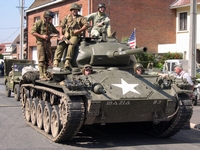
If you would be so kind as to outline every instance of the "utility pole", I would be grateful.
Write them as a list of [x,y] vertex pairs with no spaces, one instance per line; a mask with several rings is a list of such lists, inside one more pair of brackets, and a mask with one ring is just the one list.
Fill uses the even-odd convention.
[[20,59],[24,59],[23,58],[24,49],[23,51],[24,48],[24,25],[23,27],[24,23],[24,0],[21,0],[20,7]]
[[189,60],[192,60],[188,62],[189,68],[189,72],[191,76],[192,77],[196,77],[196,36],[197,32],[196,31],[197,21],[196,17],[197,19],[197,4],[196,0],[190,0],[190,31],[189,36],[190,34],[189,39]]

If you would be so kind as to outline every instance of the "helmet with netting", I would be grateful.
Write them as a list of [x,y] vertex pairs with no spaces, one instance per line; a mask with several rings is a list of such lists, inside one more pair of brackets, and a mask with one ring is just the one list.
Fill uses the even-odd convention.
[[79,10],[80,12],[80,8],[79,4],[75,3],[73,3],[70,8],[70,12],[72,10]]
[[44,13],[43,17],[46,18],[54,18],[55,14],[55,13],[49,10],[46,10]]

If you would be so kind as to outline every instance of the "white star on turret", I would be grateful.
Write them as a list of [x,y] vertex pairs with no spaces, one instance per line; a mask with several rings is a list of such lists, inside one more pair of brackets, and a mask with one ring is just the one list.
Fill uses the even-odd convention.
[[126,82],[121,78],[121,84],[112,84],[112,85],[122,88],[122,91],[123,95],[130,91],[135,93],[140,94],[139,92],[134,89],[138,84],[129,84]]

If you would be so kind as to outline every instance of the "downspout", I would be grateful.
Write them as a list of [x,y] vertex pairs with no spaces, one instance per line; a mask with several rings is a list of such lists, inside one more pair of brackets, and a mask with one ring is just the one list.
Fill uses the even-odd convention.
[[[88,0],[88,16],[90,14],[91,4],[90,0]],[[90,37],[90,33],[88,33],[89,38]]]
[[90,13],[91,5],[90,0],[88,0],[88,16]]

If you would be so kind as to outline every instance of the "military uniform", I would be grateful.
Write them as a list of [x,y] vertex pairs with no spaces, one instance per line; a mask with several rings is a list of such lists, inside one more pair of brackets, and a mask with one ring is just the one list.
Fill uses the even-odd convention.
[[[48,60],[51,60],[51,44],[50,39],[46,41],[46,40],[36,37],[36,38],[38,57],[39,66],[43,66],[48,64],[49,63]],[[36,32],[42,35],[49,35],[53,33],[59,34],[57,33],[59,33],[53,25],[52,23],[48,24],[46,28],[46,23],[42,20],[38,20],[40,21],[35,22],[32,29],[31,33]],[[46,50],[45,48],[45,41],[47,45],[47,49]],[[47,54],[47,59],[45,59],[45,57]],[[48,34],[46,30],[48,29]],[[45,53],[45,49],[46,51]]]
[[[40,74],[40,78],[42,78],[46,76],[46,71],[47,67],[51,62],[50,63],[52,56],[51,45],[50,38],[47,40],[41,38],[36,36],[37,51],[38,63],[39,70]],[[37,33],[41,35],[48,35],[48,36],[53,33],[58,34],[59,32],[54,26],[51,22],[47,23],[43,20],[39,20],[33,24],[32,30],[31,32],[32,34],[36,32]],[[51,11],[47,11],[44,13],[52,13]]]
[[[106,33],[107,31],[107,35],[110,36],[111,34],[110,19],[107,14],[103,13],[103,14],[98,13],[100,12],[96,12],[91,14],[87,16],[86,17],[87,21],[92,21],[92,26],[93,26],[91,31],[91,35],[94,36],[100,36],[101,33]],[[102,22],[105,24],[101,27],[98,27],[97,25],[99,24],[97,23],[101,23]]]
[[[68,44],[68,48],[66,58],[66,60],[70,60],[71,61],[73,57],[74,51],[74,49],[77,44],[79,40],[79,35],[73,33],[74,30],[77,30],[83,27],[84,26],[88,26],[87,21],[83,16],[79,15],[77,15],[74,19],[72,15],[68,15],[63,19],[61,24],[60,27],[62,28],[64,36],[72,43],[70,44]],[[58,62],[60,62],[64,49],[67,47],[67,43],[63,42],[62,41],[57,47],[54,57],[54,65],[56,66]]]

